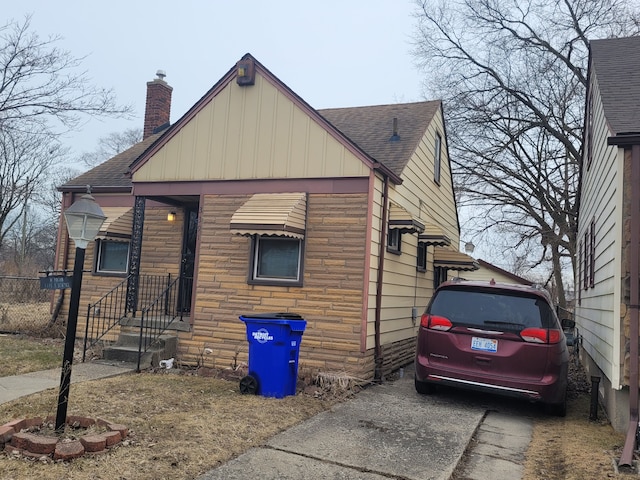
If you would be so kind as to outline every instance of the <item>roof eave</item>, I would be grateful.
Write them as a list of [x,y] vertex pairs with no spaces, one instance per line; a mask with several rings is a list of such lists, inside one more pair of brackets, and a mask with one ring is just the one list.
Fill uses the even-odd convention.
[[608,145],[622,147],[627,146],[640,145],[640,133],[631,132],[629,133],[621,133],[614,136],[608,137],[607,142]]
[[[91,193],[131,193],[133,187],[129,186],[100,186],[90,185],[91,189]],[[56,188],[60,192],[78,193],[76,192],[86,193],[87,189],[87,185],[63,185]]]

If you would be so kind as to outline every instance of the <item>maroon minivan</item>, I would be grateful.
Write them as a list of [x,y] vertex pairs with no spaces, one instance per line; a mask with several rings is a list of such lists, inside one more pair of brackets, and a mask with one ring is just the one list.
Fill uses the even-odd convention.
[[549,413],[561,416],[566,415],[566,396],[569,353],[563,331],[547,292],[541,288],[484,281],[452,280],[439,286],[421,318],[417,341],[415,364],[415,389],[422,394],[434,393],[437,384],[484,391],[527,399],[545,404]]

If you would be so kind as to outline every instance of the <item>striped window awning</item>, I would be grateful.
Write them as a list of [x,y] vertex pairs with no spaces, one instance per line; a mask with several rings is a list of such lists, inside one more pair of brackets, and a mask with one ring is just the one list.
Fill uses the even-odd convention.
[[403,207],[390,201],[389,214],[389,227],[392,228],[399,229],[403,233],[408,233],[423,232],[425,227],[424,223],[414,216]]
[[248,200],[233,214],[230,224],[230,230],[232,234],[245,235],[285,236],[300,239],[304,238],[306,226],[307,193],[302,193],[267,193],[255,194]]
[[102,210],[106,218],[98,234],[98,238],[104,238],[108,236],[123,237],[130,237],[132,233],[133,217],[133,207],[102,207]]
[[425,229],[423,233],[419,234],[418,241],[427,244],[425,245],[441,246],[439,247],[448,246],[451,244],[451,240],[444,232],[442,228],[436,225],[430,224],[426,224]]
[[447,249],[440,247],[436,247],[434,253],[434,266],[451,270],[470,271],[479,270],[479,263],[472,257],[464,253]]

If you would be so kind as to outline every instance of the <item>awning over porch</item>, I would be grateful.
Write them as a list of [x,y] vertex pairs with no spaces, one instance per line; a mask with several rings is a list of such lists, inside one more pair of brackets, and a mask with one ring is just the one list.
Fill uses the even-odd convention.
[[447,249],[440,247],[436,247],[434,253],[434,267],[439,267],[451,270],[470,271],[479,270],[479,263],[472,257],[460,252]]
[[125,236],[130,237],[132,233],[133,217],[133,207],[102,207],[103,214],[107,217],[102,226],[98,234],[98,238],[103,238],[107,236],[114,236],[121,237]]
[[407,233],[424,232],[425,225],[416,217],[411,214],[403,207],[390,201],[389,216],[389,227],[400,229],[402,233]]
[[245,235],[261,235],[284,236],[302,239],[305,233],[306,225],[306,216],[307,194],[303,193],[267,193],[255,194],[247,201],[233,214],[230,224],[230,230],[232,234]]
[[451,239],[447,236],[446,236],[441,227],[431,224],[426,224],[425,229],[423,233],[419,234],[418,241],[427,244],[425,245],[444,246],[449,246],[451,243]]

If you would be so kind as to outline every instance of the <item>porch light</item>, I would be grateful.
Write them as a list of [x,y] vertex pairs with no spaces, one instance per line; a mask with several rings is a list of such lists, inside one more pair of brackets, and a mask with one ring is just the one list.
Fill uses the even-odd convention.
[[167,216],[167,221],[170,222],[174,222],[176,219],[176,212],[172,211],[170,211]]
[[86,249],[89,243],[94,240],[106,218],[102,210],[93,197],[89,194],[85,194],[64,212],[65,221],[68,229],[69,237],[73,239],[77,248]]
[[84,195],[64,212],[65,221],[67,225],[69,236],[75,243],[76,247],[72,282],[64,350],[55,426],[56,433],[60,434],[64,433],[69,395],[71,374],[76,333],[79,304],[85,255],[85,250],[90,242],[94,240],[106,218],[102,210],[90,193],[90,187],[87,188],[88,193]]

